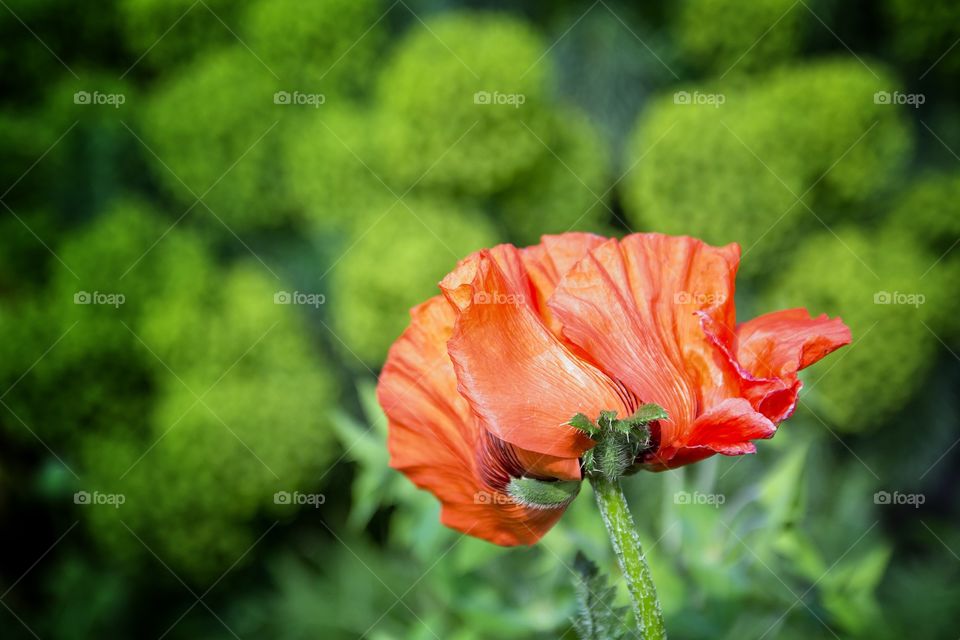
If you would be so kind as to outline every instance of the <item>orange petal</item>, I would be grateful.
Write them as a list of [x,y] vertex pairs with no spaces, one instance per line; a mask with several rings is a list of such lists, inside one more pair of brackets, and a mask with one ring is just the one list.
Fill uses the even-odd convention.
[[562,278],[591,250],[603,243],[607,239],[590,233],[572,232],[559,235],[547,235],[542,237],[541,244],[521,249],[521,258],[535,290],[535,306],[545,323],[555,335],[561,336],[561,325],[546,304]]
[[529,282],[518,281],[510,266],[519,254],[513,247],[499,247],[494,251],[484,251],[463,262],[441,282],[441,289],[459,311],[453,334],[447,345],[459,382],[459,389],[486,428],[498,437],[523,449],[564,458],[577,458],[594,443],[582,433],[566,424],[577,412],[595,417],[603,410],[627,411],[614,384],[593,366],[580,360],[547,329],[529,299]]
[[446,352],[445,343],[452,333],[455,313],[446,300],[438,296],[412,310],[412,324],[392,347],[378,384],[378,399],[388,418],[388,444],[392,466],[407,475],[417,486],[433,493],[442,503],[441,521],[448,526],[501,545],[531,544],[537,541],[563,513],[563,509],[533,509],[516,504],[503,490],[504,484],[488,481],[501,477],[508,466],[511,472],[548,478],[580,479],[579,465],[576,459],[559,459],[496,445],[477,424],[465,400],[458,393],[452,364]]
[[777,428],[768,418],[757,412],[747,400],[742,398],[729,398],[698,417],[691,428],[687,445],[691,447],[706,447],[718,453],[729,455],[736,455],[755,452],[755,447],[751,440],[771,438],[775,433]]
[[790,416],[795,408],[802,383],[797,376],[798,371],[814,363],[851,340],[850,331],[839,318],[829,319],[825,314],[813,319],[805,309],[790,309],[767,314],[741,324],[734,331],[705,322],[705,329],[725,352],[741,378],[742,395],[751,401],[755,408],[777,424]]
[[685,443],[675,451],[661,448],[658,452],[647,457],[645,461],[651,470],[662,470],[690,463],[717,453],[728,455],[741,455],[755,452],[756,448],[752,440],[770,438],[776,433],[776,426],[768,418],[757,412],[749,402],[742,398],[730,398],[723,401],[696,419],[690,429]]
[[633,234],[619,242],[611,240],[590,251],[561,281],[549,303],[567,338],[591,356],[593,362],[613,378],[620,381],[642,401],[658,403],[668,411],[669,419],[660,423],[660,448],[668,456],[685,447],[696,417],[737,392],[739,383],[722,352],[704,335],[697,312],[704,312],[721,323],[734,323],[733,293],[739,250],[736,244],[717,249],[690,237],[671,237],[658,234]]
[[806,309],[791,309],[765,314],[737,326],[737,358],[742,367],[756,377],[785,379],[818,361],[838,348],[851,342],[851,332],[839,318],[830,319],[825,314],[813,319]]

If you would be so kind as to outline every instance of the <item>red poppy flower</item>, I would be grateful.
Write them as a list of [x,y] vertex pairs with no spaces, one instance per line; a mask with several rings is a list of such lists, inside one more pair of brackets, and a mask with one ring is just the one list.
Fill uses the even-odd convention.
[[441,294],[413,309],[411,324],[390,350],[378,387],[378,398],[388,418],[391,465],[441,500],[443,524],[501,545],[533,544],[559,519],[566,505],[563,500],[549,506],[520,503],[507,488],[513,478],[572,482],[581,479],[580,458],[595,442],[568,423],[578,412],[594,419],[603,411],[615,411],[620,418],[630,417],[643,403],[659,404],[669,417],[651,424],[652,444],[636,464],[653,471],[681,466],[715,454],[736,455],[755,452],[754,440],[772,437],[779,423],[792,413],[802,384],[796,373],[850,341],[850,332],[839,319],[813,318],[802,308],[773,313],[736,325],[733,295],[740,248],[735,243],[718,249],[692,238],[637,233],[619,240],[578,233],[544,237],[541,244],[521,250],[506,244],[468,256],[440,284]]

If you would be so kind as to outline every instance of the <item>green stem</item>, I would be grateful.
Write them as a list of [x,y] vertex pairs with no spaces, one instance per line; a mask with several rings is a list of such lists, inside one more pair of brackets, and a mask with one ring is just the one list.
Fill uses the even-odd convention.
[[626,579],[635,612],[644,640],[662,640],[667,637],[656,589],[631,515],[619,481],[609,479],[598,474],[591,477],[594,490],[602,518],[617,556],[621,570]]

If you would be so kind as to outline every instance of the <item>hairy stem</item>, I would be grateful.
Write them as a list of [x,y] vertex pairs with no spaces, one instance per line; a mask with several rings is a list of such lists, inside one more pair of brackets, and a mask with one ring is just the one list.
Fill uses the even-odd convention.
[[601,515],[616,553],[621,570],[626,579],[633,606],[644,640],[662,640],[667,637],[655,586],[628,506],[618,480],[611,480],[598,474],[591,478]]

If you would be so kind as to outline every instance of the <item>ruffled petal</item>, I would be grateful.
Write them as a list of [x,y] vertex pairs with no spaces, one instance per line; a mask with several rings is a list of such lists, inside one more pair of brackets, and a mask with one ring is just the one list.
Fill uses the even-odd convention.
[[560,323],[554,316],[547,303],[562,278],[591,250],[603,243],[606,239],[592,233],[572,232],[560,235],[546,235],[541,238],[541,244],[522,249],[520,254],[535,292],[535,307],[550,330],[556,335],[562,337]]
[[803,384],[796,373],[818,361],[838,348],[851,342],[850,331],[839,318],[829,319],[825,314],[813,319],[805,309],[791,309],[760,316],[737,327],[735,345],[738,364],[752,378],[744,387],[744,394],[756,408],[777,423],[793,414]]
[[644,460],[652,470],[661,470],[687,464],[716,453],[731,456],[755,453],[756,448],[752,440],[770,438],[776,433],[776,425],[765,416],[756,411],[745,398],[728,398],[698,417],[691,426],[683,446],[674,451],[662,448]]
[[560,459],[519,449],[497,441],[478,426],[467,403],[457,391],[457,382],[445,345],[452,332],[456,314],[445,299],[438,296],[411,310],[412,323],[391,349],[378,384],[378,399],[388,418],[388,445],[392,466],[407,475],[417,486],[434,494],[442,503],[441,522],[462,532],[502,545],[534,544],[562,515],[564,509],[536,509],[519,505],[503,490],[511,474],[553,479],[580,479],[579,463],[576,459]]
[[850,343],[852,334],[840,318],[831,319],[824,314],[812,319],[807,310],[799,308],[765,314],[737,326],[736,356],[741,366],[754,377],[787,379],[803,369],[813,364],[838,348]]
[[566,337],[584,351],[610,377],[621,382],[643,402],[653,402],[665,407],[670,418],[660,424],[660,448],[663,456],[672,456],[686,445],[697,416],[738,393],[738,380],[722,352],[705,336],[697,313],[705,313],[720,324],[734,324],[733,292],[740,250],[735,244],[717,249],[690,237],[673,237],[656,234],[634,234],[620,241],[610,240],[590,251],[560,282],[549,304]]
[[792,309],[770,313],[741,324],[734,331],[703,318],[705,331],[727,356],[728,360],[741,379],[741,395],[749,400],[754,407],[775,423],[785,420],[794,412],[802,384],[797,375],[798,371],[812,364],[851,341],[850,331],[839,318],[830,319],[825,314],[813,319],[805,309]]
[[441,289],[458,311],[455,327],[447,346],[459,383],[458,388],[487,429],[501,439],[524,449],[563,458],[576,458],[594,444],[579,431],[566,424],[577,412],[596,417],[603,409],[626,413],[628,407],[615,384],[594,367],[578,358],[550,332],[536,311],[529,296],[529,279],[517,278],[513,268],[520,254],[511,247],[502,246],[490,251],[483,251],[464,261],[441,282]]
[[726,455],[737,455],[756,452],[755,446],[751,441],[757,439],[768,439],[776,433],[776,426],[767,418],[756,411],[748,401],[742,398],[729,398],[697,418],[692,427],[686,445],[690,447],[706,447],[718,453]]

